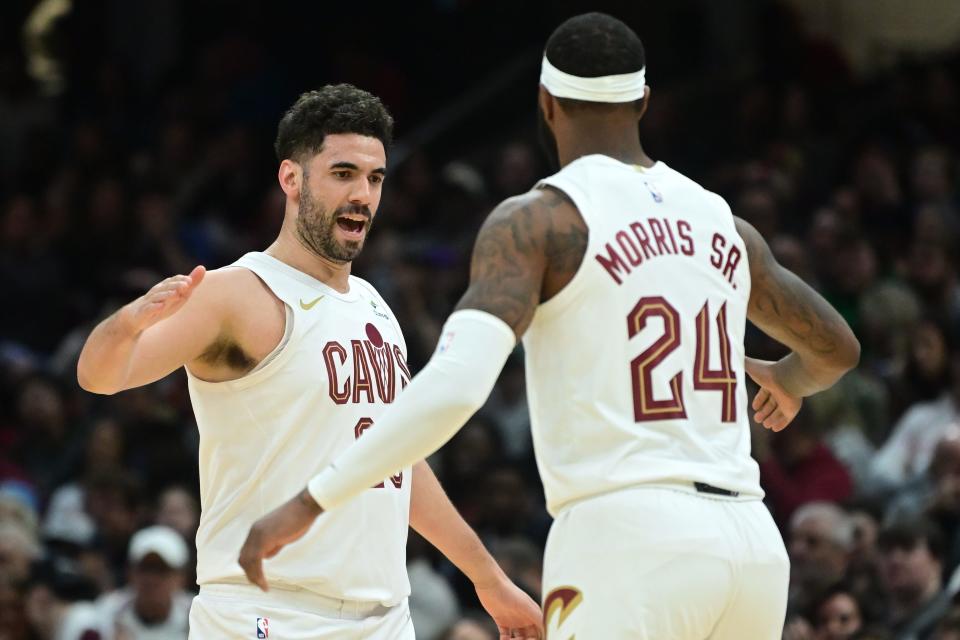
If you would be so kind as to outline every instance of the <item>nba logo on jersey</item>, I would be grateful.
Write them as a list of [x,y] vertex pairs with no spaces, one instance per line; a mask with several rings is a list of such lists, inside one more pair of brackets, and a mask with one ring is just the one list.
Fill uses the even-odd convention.
[[450,346],[456,333],[447,331],[449,332],[445,332],[438,343],[437,352],[441,354],[445,352]]
[[644,182],[644,183],[656,203],[662,203],[663,199],[662,195],[655,185],[647,181]]
[[259,618],[258,616],[256,623],[256,637],[259,639],[265,639],[269,637],[269,618]]

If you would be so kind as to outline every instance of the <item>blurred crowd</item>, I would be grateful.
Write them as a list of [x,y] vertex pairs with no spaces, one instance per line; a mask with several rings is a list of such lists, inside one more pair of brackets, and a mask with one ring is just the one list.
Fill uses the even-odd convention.
[[[85,336],[100,319],[168,275],[188,272],[198,262],[215,268],[272,242],[284,208],[270,145],[279,113],[298,92],[271,84],[272,61],[250,37],[230,33],[197,46],[175,76],[145,72],[77,48],[83,83],[66,71],[67,91],[48,95],[16,48],[0,49],[0,276],[6,299],[0,319],[0,639],[186,638],[198,523],[197,436],[182,371],[150,386],[105,398],[80,391],[74,369]],[[649,153],[719,193],[765,236],[780,261],[815,287],[848,319],[864,347],[861,365],[833,389],[807,401],[795,424],[778,435],[755,428],[753,448],[769,506],[782,531],[793,563],[786,639],[960,640],[960,282],[957,271],[960,204],[960,55],[906,60],[877,76],[858,78],[831,44],[805,37],[784,13],[767,24],[753,71],[739,81],[675,84],[658,79],[655,63],[672,52],[650,50],[653,98],[640,132]],[[460,127],[441,144],[410,149],[390,171],[372,235],[353,272],[375,284],[402,323],[414,372],[430,357],[442,322],[465,287],[471,242],[485,214],[502,198],[525,191],[547,172],[532,136],[535,76],[524,90],[504,96],[514,116]],[[456,505],[518,584],[539,598],[542,550],[549,525],[531,447],[522,354],[510,360],[488,403],[431,462]],[[495,640],[466,579],[413,533],[408,550],[415,626],[422,640]],[[349,80],[409,107],[414,87],[393,73],[385,53],[381,74],[377,57],[340,68],[336,80]],[[746,349],[752,357],[783,356],[780,346],[751,329]]]

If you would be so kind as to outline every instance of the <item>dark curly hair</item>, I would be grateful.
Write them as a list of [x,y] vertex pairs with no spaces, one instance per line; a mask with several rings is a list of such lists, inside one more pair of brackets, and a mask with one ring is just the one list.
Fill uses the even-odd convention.
[[[545,56],[555,68],[575,76],[589,78],[637,72],[646,65],[645,51],[640,39],[632,29],[620,20],[604,13],[592,12],[570,18],[556,28],[546,43]],[[558,102],[566,108],[582,106],[609,107],[606,103],[593,103],[561,97]],[[638,109],[643,103],[642,97],[634,104]]]
[[379,98],[349,84],[325,85],[321,89],[303,93],[280,120],[274,147],[278,161],[289,159],[300,161],[307,156],[321,152],[326,135],[350,133],[373,137],[380,140],[386,149],[392,140],[393,119]]

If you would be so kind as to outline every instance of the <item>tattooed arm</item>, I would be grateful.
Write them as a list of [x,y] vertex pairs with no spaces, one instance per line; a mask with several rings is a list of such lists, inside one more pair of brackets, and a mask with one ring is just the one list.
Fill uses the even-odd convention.
[[578,211],[563,193],[548,187],[507,200],[492,212],[478,234],[471,263],[470,285],[455,309],[479,309],[500,318],[521,338],[531,321],[537,305],[551,297],[568,283],[580,266],[587,244],[587,229]]
[[860,346],[851,329],[835,309],[813,289],[794,274],[777,263],[764,239],[751,225],[737,217],[735,226],[746,244],[752,284],[747,317],[760,329],[792,350],[790,354],[770,367],[773,382],[794,397],[805,397],[830,387],[845,373],[856,365],[859,359]]

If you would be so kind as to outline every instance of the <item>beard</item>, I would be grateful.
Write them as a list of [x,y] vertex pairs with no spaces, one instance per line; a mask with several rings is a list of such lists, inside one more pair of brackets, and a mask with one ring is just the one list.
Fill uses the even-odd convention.
[[542,107],[538,105],[538,118],[537,125],[538,137],[541,148],[546,156],[549,170],[554,173],[561,169],[557,144],[555,137],[548,125]]
[[[327,213],[323,204],[313,197],[304,178],[300,199],[299,210],[296,222],[297,235],[303,245],[318,256],[340,263],[350,262],[358,256],[363,247],[367,235],[372,227],[373,217],[368,207],[357,205],[346,205]],[[364,240],[339,242],[334,235],[338,217],[348,213],[364,215],[367,219]]]

